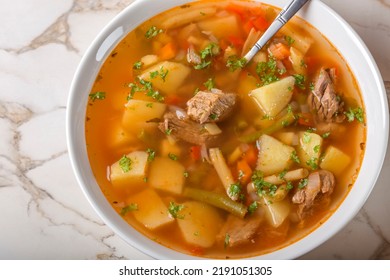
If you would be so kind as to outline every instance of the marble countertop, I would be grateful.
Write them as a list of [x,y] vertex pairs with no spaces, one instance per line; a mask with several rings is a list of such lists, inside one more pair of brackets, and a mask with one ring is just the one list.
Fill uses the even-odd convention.
[[[100,220],[84,196],[72,172],[66,145],[65,124],[66,104],[71,80],[84,52],[103,26],[133,0],[63,0],[59,1],[45,0],[27,1],[23,0],[3,1],[0,10],[0,211],[0,259],[151,259],[127,244]],[[390,259],[390,187],[390,153],[387,154],[383,169],[371,196],[356,217],[336,235],[324,244],[302,257],[302,259]],[[357,31],[372,53],[380,69],[389,94],[390,92],[390,0],[322,0],[343,17]]]

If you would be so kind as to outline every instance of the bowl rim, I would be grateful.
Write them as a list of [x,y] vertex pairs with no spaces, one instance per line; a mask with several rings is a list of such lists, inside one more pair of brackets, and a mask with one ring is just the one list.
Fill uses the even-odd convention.
[[[108,23],[91,44],[83,56],[75,73],[70,89],[66,113],[66,127],[67,143],[71,165],[77,181],[87,199],[97,214],[112,230],[133,247],[154,258],[161,259],[205,259],[184,254],[168,248],[155,242],[144,236],[126,223],[112,208],[101,192],[100,188],[97,184],[90,167],[86,149],[84,125],[86,108],[89,91],[102,63],[111,51],[127,33],[149,18],[168,8],[191,2],[198,2],[198,0],[172,0],[168,1],[142,0],[136,0],[123,10]],[[384,83],[376,63],[367,47],[359,36],[347,22],[333,10],[325,4],[318,0],[313,0],[297,14],[305,20],[315,9],[319,9],[323,15],[333,19],[339,25],[341,31],[348,35],[348,39],[354,43],[353,49],[364,59],[360,62],[366,66],[369,77],[364,78],[371,81],[370,89],[375,89],[378,98],[366,98],[365,91],[358,82],[367,113],[367,142],[365,154],[362,162],[361,169],[366,171],[363,175],[360,171],[352,189],[333,214],[320,226],[304,237],[287,246],[275,251],[248,259],[294,259],[314,249],[329,239],[344,227],[357,214],[364,204],[372,190],[379,176],[385,157],[388,142],[389,122],[389,113]],[[290,0],[254,0],[258,2],[262,2],[281,7],[285,6]],[[362,194],[355,186],[363,183],[368,186]],[[351,68],[350,62],[340,50],[340,53]],[[323,33],[320,29],[309,20],[312,25]],[[377,137],[378,133],[384,137]],[[131,23],[127,18],[132,18]],[[377,139],[374,144],[372,139]],[[149,8],[153,3],[153,9]],[[79,95],[80,91],[85,95]]]

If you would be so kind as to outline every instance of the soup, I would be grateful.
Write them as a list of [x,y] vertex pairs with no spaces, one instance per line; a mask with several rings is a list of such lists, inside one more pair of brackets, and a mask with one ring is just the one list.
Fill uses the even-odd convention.
[[133,227],[152,240],[176,251],[205,258],[240,258],[251,257],[275,251],[297,241],[321,225],[338,207],[352,187],[362,161],[366,136],[364,108],[357,83],[345,62],[335,48],[315,29],[299,18],[289,22],[249,63],[242,58],[270,24],[280,10],[265,4],[241,1],[200,1],[172,9],[145,22],[127,35],[110,54],[100,70],[89,96],[86,119],[86,144],[91,168],[102,191],[114,209]]

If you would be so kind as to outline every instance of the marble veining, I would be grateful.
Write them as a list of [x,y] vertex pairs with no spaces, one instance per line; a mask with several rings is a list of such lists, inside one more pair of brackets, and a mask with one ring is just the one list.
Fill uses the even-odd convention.
[[[73,175],[66,146],[65,127],[66,102],[71,81],[80,59],[91,42],[107,22],[134,0],[65,0],[61,1],[37,0],[30,3],[23,0],[15,0],[4,5],[0,11],[0,83],[2,87],[0,94],[0,205],[0,259],[151,259],[127,244],[102,222],[86,200]],[[302,259],[390,259],[390,222],[386,213],[390,213],[390,206],[387,202],[390,192],[388,188],[390,161],[388,154],[378,182],[366,204],[354,219],[334,237],[316,249],[303,256]],[[374,56],[382,74],[390,102],[390,54],[387,49],[390,44],[390,0],[347,0],[343,1],[323,0],[343,17],[360,35]]]

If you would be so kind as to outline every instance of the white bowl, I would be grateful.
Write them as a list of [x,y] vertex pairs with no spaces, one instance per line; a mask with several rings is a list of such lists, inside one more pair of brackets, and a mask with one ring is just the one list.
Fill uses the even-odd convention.
[[[256,257],[256,259],[292,259],[304,254],[321,244],[334,235],[352,219],[362,207],[374,186],[381,169],[386,151],[388,136],[388,108],[383,81],[376,64],[366,46],[350,26],[335,12],[318,0],[313,0],[298,13],[301,17],[309,22],[331,41],[348,63],[357,80],[362,93],[366,111],[367,133],[366,151],[359,175],[352,189],[335,213],[322,225],[305,237],[291,245],[274,252]],[[85,119],[88,96],[97,74],[105,59],[121,39],[130,31],[149,18],[165,10],[192,1],[188,0],[167,0],[163,1],[147,0],[138,0],[130,5],[111,21],[97,37],[85,54],[74,77],[70,92],[67,110],[67,137],[69,152],[75,175],[85,195],[95,210],[107,225],[132,246],[157,259],[191,259],[196,258],[169,249],[150,240],[131,227],[115,212],[102,193],[94,177],[88,161],[85,138]],[[264,0],[263,2],[275,6],[284,7],[291,0]]]

